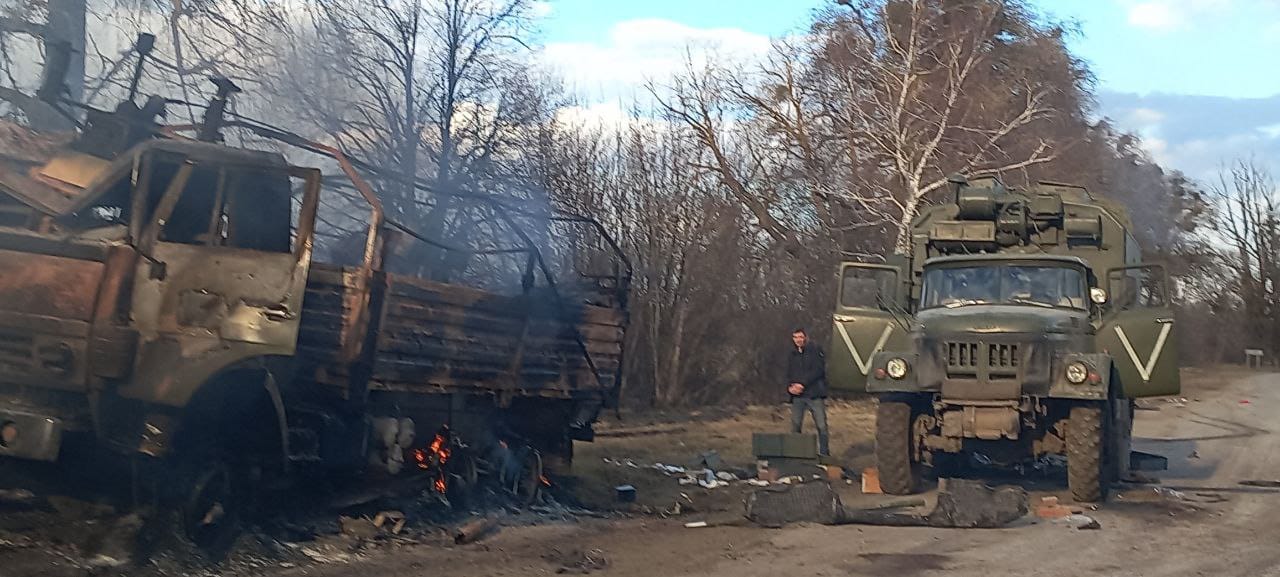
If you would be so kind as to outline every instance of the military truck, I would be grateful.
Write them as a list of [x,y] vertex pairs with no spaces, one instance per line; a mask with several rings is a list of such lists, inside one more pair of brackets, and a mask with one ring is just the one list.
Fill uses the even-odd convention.
[[1160,265],[1144,264],[1123,210],[1080,187],[1046,182],[1016,191],[994,179],[968,180],[955,176],[953,201],[927,208],[912,222],[911,253],[889,257],[884,263],[842,263],[829,360],[830,381],[833,388],[869,392],[878,398],[875,457],[883,490],[898,495],[916,491],[925,472],[943,473],[970,460],[1016,466],[1052,455],[1066,456],[1069,489],[1076,501],[1104,500],[1109,482],[1128,471],[1134,398],[1178,394],[1180,385],[1167,275]]
[[[597,222],[565,214],[535,215],[546,237],[554,222],[582,229],[576,244],[563,251],[560,269],[511,207],[479,196],[521,244],[484,250],[449,246],[384,218],[377,198],[352,161],[335,150],[250,121],[222,117],[235,85],[219,79],[217,93],[199,126],[168,127],[157,124],[165,99],[136,104],[134,90],[113,112],[84,107],[82,127],[67,133],[39,134],[11,123],[0,125],[0,458],[56,461],[72,439],[105,446],[135,461],[146,480],[179,507],[187,535],[201,545],[225,541],[249,487],[329,471],[428,472],[441,493],[476,482],[486,464],[518,493],[532,494],[545,482],[544,471],[571,461],[573,440],[591,440],[594,419],[617,395],[630,271],[625,259]],[[383,264],[395,255],[393,236],[465,253],[467,259],[516,258],[515,284],[503,290],[390,273]],[[315,262],[318,205],[325,194],[341,206],[364,207],[367,230],[359,231],[355,264]],[[236,126],[274,140],[277,148],[321,155],[347,178],[325,179],[318,168],[292,165],[281,152],[228,147],[221,131]],[[150,43],[140,42],[139,71]],[[379,175],[411,182],[413,175]]]

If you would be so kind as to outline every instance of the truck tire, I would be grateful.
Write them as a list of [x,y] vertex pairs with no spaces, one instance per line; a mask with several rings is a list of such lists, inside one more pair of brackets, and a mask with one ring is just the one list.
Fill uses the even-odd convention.
[[916,492],[919,481],[919,473],[912,458],[911,434],[913,411],[909,403],[882,400],[878,405],[876,422],[875,455],[881,489],[887,494],[906,495]]
[[184,536],[193,544],[216,559],[220,559],[228,551],[239,534],[243,503],[240,493],[238,473],[222,459],[201,459],[186,463],[183,468],[184,483],[181,487],[184,493],[179,509],[180,521]]
[[1105,498],[1107,480],[1103,470],[1106,462],[1105,445],[1104,409],[1099,405],[1084,405],[1071,408],[1068,424],[1067,438],[1068,484],[1074,500],[1078,502],[1099,502]]

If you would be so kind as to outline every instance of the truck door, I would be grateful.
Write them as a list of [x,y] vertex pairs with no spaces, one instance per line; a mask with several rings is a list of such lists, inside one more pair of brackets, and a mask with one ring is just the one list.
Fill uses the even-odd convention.
[[1110,354],[1125,397],[1134,398],[1179,394],[1180,388],[1175,323],[1169,300],[1169,283],[1165,269],[1158,265],[1137,265],[1108,270],[1106,286],[1109,302],[1105,308],[1102,324],[1097,333],[1097,350]]
[[[242,360],[295,353],[306,280],[312,252],[312,233],[319,186],[318,172],[279,165],[258,165],[193,154],[182,155],[165,152],[146,159],[135,213],[146,217],[137,234],[139,258],[132,303],[132,319],[141,337],[137,378],[123,394],[177,407],[208,377]],[[302,183],[303,197],[297,202],[292,196],[293,183]]]
[[842,263],[839,273],[839,293],[833,318],[832,336],[827,359],[829,388],[839,391],[864,392],[872,355],[884,350],[903,350],[909,345],[908,331],[904,327],[909,321],[908,314],[903,304],[906,294],[902,270],[897,266],[859,263]]

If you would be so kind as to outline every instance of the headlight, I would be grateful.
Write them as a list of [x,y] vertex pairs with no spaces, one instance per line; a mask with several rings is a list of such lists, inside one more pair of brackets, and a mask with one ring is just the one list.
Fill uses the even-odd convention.
[[1074,384],[1081,384],[1085,382],[1088,377],[1088,367],[1082,362],[1077,361],[1067,366],[1066,371],[1066,378],[1069,383]]
[[896,358],[889,360],[886,364],[886,370],[889,376],[895,379],[901,379],[906,376],[908,368],[906,361],[900,358]]

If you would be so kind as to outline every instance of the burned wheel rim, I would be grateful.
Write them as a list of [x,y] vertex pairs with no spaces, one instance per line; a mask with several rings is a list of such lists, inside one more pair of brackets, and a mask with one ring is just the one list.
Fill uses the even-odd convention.
[[535,503],[541,494],[544,473],[543,464],[540,453],[534,449],[528,448],[522,460],[520,472],[514,480],[513,491],[522,503],[529,504]]
[[229,467],[222,463],[214,463],[204,466],[192,475],[187,495],[180,512],[183,531],[187,538],[200,548],[213,551],[227,547],[234,538],[238,527],[239,508],[234,488],[234,476]]

